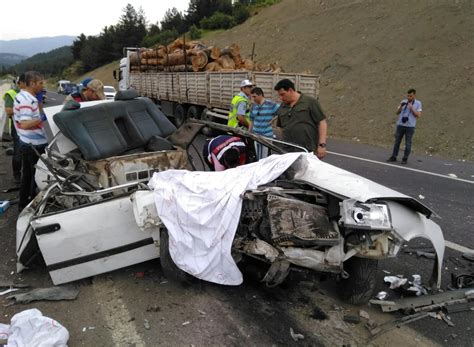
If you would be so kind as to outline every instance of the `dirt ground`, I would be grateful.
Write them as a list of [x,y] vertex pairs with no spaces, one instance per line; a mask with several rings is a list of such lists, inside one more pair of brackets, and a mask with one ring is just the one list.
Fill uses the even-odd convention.
[[453,159],[474,161],[474,155],[474,101],[473,75],[474,71],[474,3],[470,0],[443,1],[423,0],[414,1],[362,0],[351,1],[345,0],[283,0],[279,3],[262,10],[242,25],[206,38],[207,42],[221,47],[235,42],[241,45],[243,55],[250,56],[253,42],[255,45],[256,61],[265,63],[276,62],[288,72],[299,72],[310,71],[321,76],[320,101],[330,121],[329,133],[331,137],[347,139],[392,148],[396,108],[408,89],[412,87],[417,89],[417,98],[423,102],[423,114],[417,125],[413,148],[415,153],[439,155]]

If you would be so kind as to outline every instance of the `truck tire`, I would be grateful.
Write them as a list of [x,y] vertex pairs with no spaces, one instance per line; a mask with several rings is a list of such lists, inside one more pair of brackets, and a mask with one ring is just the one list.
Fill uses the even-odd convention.
[[190,106],[187,112],[187,118],[200,119],[201,115],[200,109],[196,106]]
[[338,281],[337,288],[338,293],[341,299],[348,303],[358,305],[367,303],[371,299],[376,283],[376,277],[378,264],[378,260],[354,257],[344,262],[344,269],[349,274],[349,278]]
[[202,120],[209,121],[213,121],[212,116],[208,115],[208,109],[206,108],[204,108],[201,114],[200,119]]
[[182,284],[189,285],[197,281],[197,279],[189,274],[178,268],[172,259],[169,250],[169,239],[168,232],[166,228],[160,228],[160,262],[163,273],[167,279]]
[[184,106],[180,104],[178,104],[175,109],[174,113],[175,121],[175,126],[178,128],[185,122],[186,118],[186,110]]

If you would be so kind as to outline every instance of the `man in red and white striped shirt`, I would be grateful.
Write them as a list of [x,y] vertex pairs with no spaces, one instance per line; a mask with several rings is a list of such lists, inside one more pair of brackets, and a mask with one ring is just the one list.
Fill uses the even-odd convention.
[[20,211],[36,196],[35,171],[34,165],[38,162],[38,157],[35,151],[43,153],[47,143],[47,139],[43,125],[46,120],[46,116],[40,112],[38,101],[35,95],[43,91],[44,85],[44,78],[37,72],[33,71],[25,72],[25,88],[15,96],[13,109],[14,113],[14,122],[20,142],[19,149],[22,162],[22,170],[19,197],[19,209]]

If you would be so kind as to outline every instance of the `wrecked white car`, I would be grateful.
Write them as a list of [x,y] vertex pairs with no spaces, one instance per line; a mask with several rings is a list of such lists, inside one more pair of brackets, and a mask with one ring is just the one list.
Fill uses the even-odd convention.
[[[366,302],[371,296],[374,288],[378,259],[396,256],[403,243],[419,237],[429,239],[437,254],[431,283],[439,288],[444,248],[444,240],[440,227],[430,219],[433,212],[415,199],[319,160],[296,146],[210,122],[190,120],[177,130],[149,99],[139,97],[132,90],[118,93],[115,102],[84,103],[81,108],[60,111],[59,107],[47,109],[47,115],[54,138],[39,163],[36,178],[41,192],[20,214],[17,225],[18,272],[25,269],[38,259],[44,260],[54,284],[60,284],[103,273],[159,257],[166,276],[184,280],[190,274],[198,278],[222,284],[239,284],[243,279],[235,263],[248,256],[265,262],[268,268],[264,280],[269,286],[281,283],[292,269],[333,274],[341,282],[338,286],[342,298],[353,303]],[[224,172],[207,172],[201,152],[204,137],[227,133],[240,137],[247,145],[247,164]],[[256,141],[267,147],[271,156],[257,162],[254,147]],[[244,182],[237,177],[247,177]]]

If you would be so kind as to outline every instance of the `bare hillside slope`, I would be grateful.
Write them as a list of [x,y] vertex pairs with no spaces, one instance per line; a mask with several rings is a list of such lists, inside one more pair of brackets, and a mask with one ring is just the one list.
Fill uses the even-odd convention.
[[474,160],[474,91],[473,84],[474,62],[474,6],[471,0],[444,1],[419,0],[415,1],[363,0],[358,1],[284,0],[279,4],[266,8],[242,25],[207,38],[208,43],[223,46],[233,42],[239,43],[244,54],[250,56],[253,41],[256,45],[256,60],[263,62],[277,62],[287,71],[295,72],[310,71],[321,75],[322,79],[320,99],[323,107],[330,118],[330,136],[358,140],[387,147],[392,147],[396,107],[408,88],[413,87],[417,89],[417,96],[423,103],[423,114],[418,124],[414,140],[414,152],[419,153],[436,153],[456,159]]

